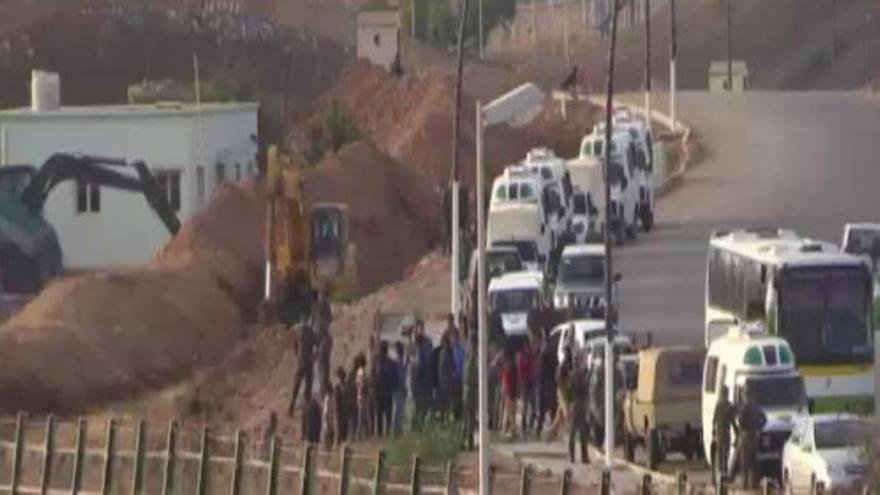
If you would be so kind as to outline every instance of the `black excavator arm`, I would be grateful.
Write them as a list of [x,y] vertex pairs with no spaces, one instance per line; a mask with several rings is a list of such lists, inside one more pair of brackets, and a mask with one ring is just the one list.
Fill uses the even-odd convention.
[[[117,189],[142,193],[150,206],[173,236],[180,229],[180,222],[174,210],[163,193],[157,181],[143,161],[128,162],[121,159],[84,155],[58,153],[51,156],[32,176],[30,182],[22,192],[21,202],[36,215],[41,215],[46,199],[56,185],[68,180],[76,180]],[[113,168],[133,167],[138,177],[119,172]]]

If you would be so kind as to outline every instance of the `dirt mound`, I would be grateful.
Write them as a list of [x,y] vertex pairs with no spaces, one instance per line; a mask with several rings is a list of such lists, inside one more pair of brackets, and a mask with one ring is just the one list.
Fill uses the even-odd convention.
[[351,221],[351,237],[357,247],[358,295],[368,293],[382,285],[400,278],[406,269],[413,264],[438,241],[439,223],[439,195],[426,178],[381,152],[371,144],[361,142],[346,146],[337,154],[329,156],[306,177],[304,189],[307,203],[324,202],[339,202],[348,204]]
[[[358,63],[345,69],[334,89],[325,95],[315,116],[295,132],[294,141],[306,144],[309,127],[321,125],[335,104],[351,120],[365,138],[375,143],[379,149],[431,178],[438,185],[447,183],[452,154],[452,128],[454,101],[454,77],[450,72],[439,68],[424,69],[397,78],[380,68],[364,63]],[[505,125],[497,125],[487,129],[485,148],[486,163],[490,174],[523,157],[532,143],[526,135]],[[458,146],[461,176],[465,184],[472,184],[475,159],[475,101],[466,94],[462,98],[461,126],[462,135]]]
[[56,281],[0,328],[0,359],[4,364],[0,379],[0,411],[9,412],[17,410],[74,412],[107,400],[128,397],[187,375],[195,367],[218,360],[241,338],[259,294],[261,246],[263,212],[261,195],[254,186],[228,186],[201,212],[188,223],[152,265],[144,268],[83,275]]
[[584,135],[591,131],[599,114],[598,107],[586,102],[571,102],[567,104],[565,117],[563,117],[561,108],[557,102],[548,101],[539,115],[521,130],[527,135],[531,141],[539,143],[553,150],[558,156],[571,158],[578,156],[580,143]]

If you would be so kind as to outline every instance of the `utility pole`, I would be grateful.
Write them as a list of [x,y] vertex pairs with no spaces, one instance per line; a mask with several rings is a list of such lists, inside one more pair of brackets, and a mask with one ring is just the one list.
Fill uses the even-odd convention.
[[645,28],[645,50],[646,54],[645,69],[645,113],[648,129],[651,130],[651,98],[652,82],[651,78],[652,74],[651,67],[651,28],[650,21],[651,15],[650,4],[650,0],[644,0],[645,10],[645,18],[644,22]]
[[531,0],[532,20],[532,36],[533,46],[537,52],[537,19],[536,4],[535,0]]
[[416,0],[411,0],[411,14],[410,18],[411,26],[411,36],[415,41],[416,35]]
[[483,9],[483,0],[478,0],[478,14],[479,30],[478,28],[479,57],[482,61],[484,58],[484,32]]
[[727,90],[732,92],[733,88],[732,54],[732,31],[731,8],[731,0],[726,0],[726,5],[727,43]]
[[478,277],[478,401],[479,423],[478,427],[479,451],[478,455],[479,477],[479,495],[488,495],[490,491],[489,469],[490,465],[488,381],[489,368],[488,361],[488,332],[486,296],[487,281],[485,253],[485,218],[483,148],[484,127],[482,106],[481,101],[476,102],[476,181],[477,225]]
[[[463,77],[463,52],[464,38],[468,8],[468,0],[463,0],[458,35],[458,55],[455,91],[455,103],[453,121],[452,152],[452,168],[450,176],[451,185],[450,189],[451,199],[450,225],[451,229],[451,262],[451,313],[454,317],[458,317],[460,298],[459,294],[460,282],[459,272],[460,262],[459,190],[458,165],[459,152],[460,113]],[[448,213],[444,211],[444,215]]]
[[831,63],[832,69],[836,64],[837,38],[837,0],[831,0],[831,21],[832,25],[831,34],[831,48],[830,52],[831,58]]
[[581,20],[582,34],[584,39],[586,39],[588,30],[587,19],[587,11],[586,0],[581,0]]
[[872,82],[871,80],[872,76],[871,63],[871,45],[873,36],[871,20],[872,18],[870,13],[865,13],[865,82],[865,86],[866,90],[870,90]]
[[606,89],[606,101],[604,161],[605,224],[604,247],[606,264],[604,277],[606,306],[605,313],[606,340],[605,347],[605,388],[604,392],[605,412],[605,462],[603,472],[603,477],[607,482],[602,484],[604,489],[610,490],[610,478],[613,465],[614,438],[615,426],[613,405],[614,367],[614,341],[613,316],[615,304],[612,287],[613,281],[613,262],[611,244],[611,236],[610,185],[611,173],[612,112],[614,85],[614,67],[617,31],[618,9],[618,0],[612,0],[611,37],[608,55],[608,69]]
[[672,123],[672,129],[674,132],[677,128],[676,111],[676,63],[677,51],[676,28],[676,9],[675,11],[676,0],[670,0],[670,75],[670,99],[669,103],[670,107],[670,115]]
[[563,51],[565,60],[567,66],[571,66],[571,59],[570,55],[569,46],[568,26],[567,17],[568,3],[564,3],[562,6],[563,10],[562,15],[563,46]]

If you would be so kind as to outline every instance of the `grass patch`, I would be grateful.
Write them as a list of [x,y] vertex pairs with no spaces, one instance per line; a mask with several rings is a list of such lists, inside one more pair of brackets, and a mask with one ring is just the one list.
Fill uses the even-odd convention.
[[437,423],[431,422],[419,431],[411,431],[398,438],[391,440],[384,445],[383,449],[386,453],[386,460],[391,465],[410,465],[414,456],[419,456],[421,461],[428,464],[443,464],[457,456],[461,445],[461,427],[459,422],[445,423]]

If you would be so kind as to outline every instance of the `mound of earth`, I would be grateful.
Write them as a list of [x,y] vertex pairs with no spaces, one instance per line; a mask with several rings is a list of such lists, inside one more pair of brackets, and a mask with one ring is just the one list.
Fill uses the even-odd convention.
[[[304,145],[310,127],[320,126],[335,104],[357,128],[365,139],[373,142],[381,150],[401,162],[413,167],[439,185],[447,183],[452,159],[452,129],[454,102],[454,75],[444,69],[436,68],[422,70],[396,77],[381,68],[362,62],[345,68],[334,89],[325,94],[314,117],[299,128],[294,134],[294,141]],[[505,125],[496,125],[486,129],[484,150],[488,176],[492,177],[507,165],[521,159],[533,144],[526,134]],[[461,138],[458,145],[460,176],[465,184],[473,184],[475,157],[475,101],[465,93],[462,98],[461,125]]]
[[263,194],[253,185],[226,186],[205,209],[191,219],[152,264],[143,268],[86,274],[55,281],[0,328],[0,359],[4,363],[0,378],[0,411],[9,412],[20,410],[67,412],[80,411],[98,402],[127,397],[183,377],[195,367],[218,360],[239,340],[252,316],[257,302],[261,277],[261,245],[252,241],[261,238],[264,221]]

